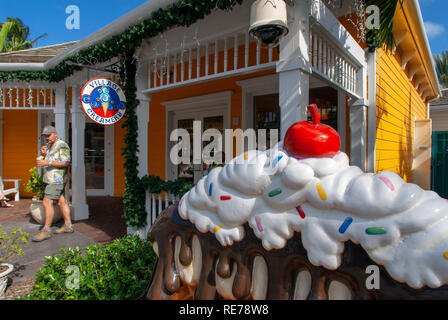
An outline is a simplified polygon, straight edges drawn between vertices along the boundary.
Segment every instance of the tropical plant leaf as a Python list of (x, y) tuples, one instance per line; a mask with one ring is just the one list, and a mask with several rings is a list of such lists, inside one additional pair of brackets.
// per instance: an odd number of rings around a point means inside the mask
[(2, 27), (0, 31), (0, 52), (3, 52), (4, 50), (7, 38), (13, 27), (14, 26), (12, 22), (4, 22), (6, 23), (2, 24)]
[(437, 72), (439, 80), (440, 83), (443, 87), (448, 88), (448, 51), (443, 51), (441, 55), (434, 55), (434, 59), (437, 67)]
[(366, 0), (366, 6), (375, 5), (380, 9), (380, 26), (379, 30), (369, 30), (367, 36), (367, 40), (370, 50), (373, 51), (380, 47), (384, 46), (388, 50), (392, 50), (395, 46), (395, 41), (393, 32), (394, 20), (395, 15), (398, 4), (402, 5), (402, 0)]

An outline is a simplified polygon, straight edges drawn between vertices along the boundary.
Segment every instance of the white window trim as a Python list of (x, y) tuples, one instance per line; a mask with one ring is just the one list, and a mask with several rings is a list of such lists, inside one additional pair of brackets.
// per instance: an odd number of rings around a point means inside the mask
[(254, 127), (253, 100), (254, 96), (259, 96), (279, 93), (279, 77), (278, 73), (271, 75), (239, 81), (235, 83), (242, 88), (242, 130)]

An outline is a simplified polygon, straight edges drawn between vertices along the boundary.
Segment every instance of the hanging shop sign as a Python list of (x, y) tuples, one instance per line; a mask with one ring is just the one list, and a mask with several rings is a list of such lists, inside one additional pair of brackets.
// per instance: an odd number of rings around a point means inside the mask
[(121, 120), (125, 113), (126, 109), (126, 98), (123, 91), (119, 85), (107, 78), (100, 77), (92, 79), (84, 85), (81, 91), (81, 103), (83, 110), (88, 117), (95, 122), (102, 125), (112, 125)]

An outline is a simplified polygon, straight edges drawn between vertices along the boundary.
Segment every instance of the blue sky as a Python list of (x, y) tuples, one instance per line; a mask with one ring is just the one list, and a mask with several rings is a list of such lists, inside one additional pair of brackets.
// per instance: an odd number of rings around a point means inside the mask
[[(49, 35), (38, 41), (36, 46), (44, 46), (82, 39), (147, 1), (145, 0), (109, 0), (105, 1), (91, 0), (46, 0), (42, 1), (28, 0), (1, 0), (0, 21), (4, 21), (8, 16), (21, 18), (25, 24), (29, 26), (31, 31), (30, 39), (34, 39), (47, 32)], [(432, 51), (435, 54), (439, 54), (444, 50), (448, 51), (448, 0), (419, 0), (426, 28)], [(79, 8), (80, 14), (80, 28), (70, 30), (66, 28), (66, 21), (70, 14), (66, 14), (66, 8), (70, 5), (75, 5)]]
[(448, 1), (446, 0), (419, 0), (423, 18), (431, 48), (433, 54), (439, 54), (443, 51), (448, 51)]
[[(19, 17), (26, 25), (30, 27), (30, 40), (35, 39), (41, 35), (47, 33), (48, 35), (37, 42), (35, 47), (39, 47), (83, 39), (89, 35), (137, 7), (148, 0), (109, 0), (105, 1), (91, 0), (44, 0), (40, 1), (32, 0), (0, 0), (1, 7), (0, 14), (0, 21), (5, 21), (6, 17)], [(71, 5), (75, 5), (79, 8), (80, 16), (80, 28), (70, 30), (66, 28), (66, 20), (71, 15), (66, 13), (66, 8)]]

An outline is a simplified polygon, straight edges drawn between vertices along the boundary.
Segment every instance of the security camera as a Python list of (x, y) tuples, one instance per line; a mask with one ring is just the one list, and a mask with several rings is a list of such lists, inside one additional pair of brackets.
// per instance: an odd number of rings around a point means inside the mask
[(251, 12), (249, 34), (258, 40), (266, 44), (277, 43), (281, 37), (286, 35), (288, 33), (287, 18), (287, 10), (285, 1), (281, 0), (256, 0), (251, 7)]

